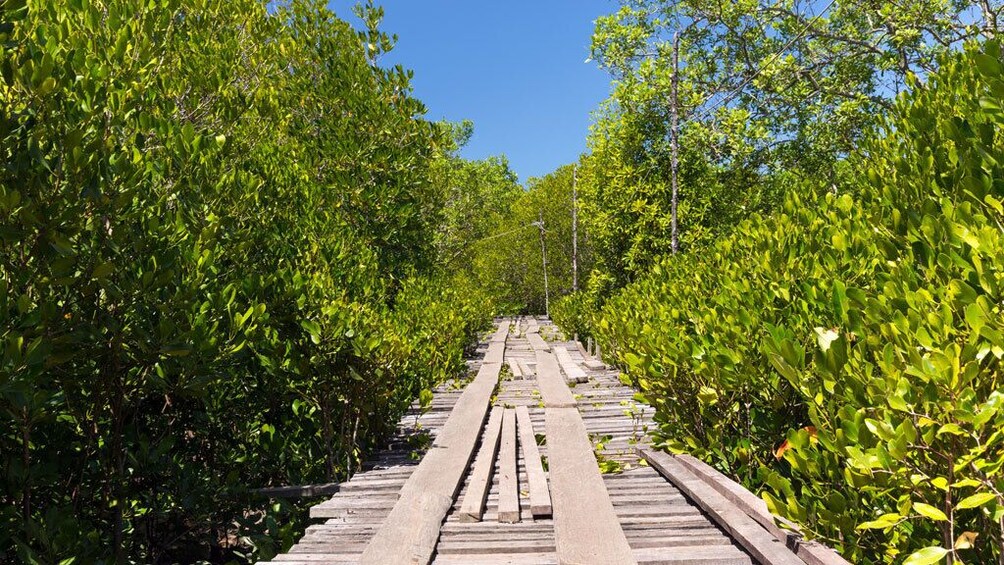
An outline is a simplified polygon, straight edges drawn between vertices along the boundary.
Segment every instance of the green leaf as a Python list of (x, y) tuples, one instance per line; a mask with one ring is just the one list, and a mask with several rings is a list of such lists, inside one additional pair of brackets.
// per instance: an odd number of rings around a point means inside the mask
[(855, 528), (859, 530), (874, 529), (883, 529), (891, 527), (899, 523), (904, 517), (897, 513), (887, 513), (875, 520), (862, 523)]
[(947, 521), (948, 519), (947, 515), (942, 511), (933, 506), (919, 502), (914, 502), (913, 507), (918, 513), (925, 517), (938, 521)]
[(996, 78), (1000, 73), (1000, 64), (997, 59), (988, 55), (981, 53), (974, 54), (975, 63), (981, 74), (990, 78)]
[(960, 510), (980, 507), (995, 499), (995, 495), (991, 493), (977, 493), (962, 500), (956, 505), (956, 509)]
[(940, 561), (950, 552), (942, 547), (935, 546), (925, 548), (913, 553), (904, 560), (903, 565), (929, 565)]

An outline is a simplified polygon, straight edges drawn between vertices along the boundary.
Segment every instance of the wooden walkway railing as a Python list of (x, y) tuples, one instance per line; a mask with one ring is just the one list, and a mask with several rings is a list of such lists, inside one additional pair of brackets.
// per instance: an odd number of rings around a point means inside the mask
[(311, 516), (326, 521), (309, 527), (300, 542), (273, 562), (285, 564), (358, 563), (386, 564), (467, 563), (606, 564), (651, 563), (714, 565), (844, 565), (848, 563), (823, 545), (803, 541), (797, 532), (778, 527), (761, 500), (696, 459), (651, 450), (647, 438), (653, 409), (634, 400), (634, 391), (619, 382), (617, 371), (609, 371), (573, 343), (546, 341), (539, 332), (549, 326), (548, 320), (502, 320), (473, 367), (477, 375), (460, 391), (448, 384), (435, 391), (432, 409), (424, 414), (416, 409), (402, 420), (396, 440), (326, 501), (312, 508)]

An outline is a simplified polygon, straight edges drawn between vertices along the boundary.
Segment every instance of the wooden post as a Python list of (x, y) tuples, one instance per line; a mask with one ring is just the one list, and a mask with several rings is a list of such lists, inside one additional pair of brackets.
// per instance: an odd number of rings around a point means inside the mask
[(678, 201), (678, 169), (679, 165), (678, 146), (678, 80), (679, 58), (679, 32), (675, 32), (673, 48), (673, 67), (671, 97), (671, 180), (672, 189), (671, 210), (671, 243), (672, 253), (676, 254), (679, 248), (678, 237), (677, 209)]
[(572, 200), (572, 258), (573, 292), (578, 292), (578, 281), (577, 222), (577, 163), (573, 167)]

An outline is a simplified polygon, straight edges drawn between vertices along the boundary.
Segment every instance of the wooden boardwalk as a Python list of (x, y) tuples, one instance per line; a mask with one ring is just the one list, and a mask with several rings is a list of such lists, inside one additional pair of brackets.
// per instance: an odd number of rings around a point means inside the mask
[(319, 520), (288, 553), (277, 557), (273, 563), (313, 565), (324, 563), (606, 564), (633, 563), (690, 565), (775, 564), (842, 565), (847, 563), (832, 551), (777, 526), (760, 499), (697, 460), (651, 450), (646, 433), (652, 422), (653, 408), (634, 400), (634, 391), (620, 383), (617, 370), (608, 370), (573, 342), (566, 342), (546, 319), (503, 320), (470, 364), (474, 379), (439, 386), (427, 413), (415, 407), (401, 420), (396, 438), (332, 497), (312, 508), (311, 517)]

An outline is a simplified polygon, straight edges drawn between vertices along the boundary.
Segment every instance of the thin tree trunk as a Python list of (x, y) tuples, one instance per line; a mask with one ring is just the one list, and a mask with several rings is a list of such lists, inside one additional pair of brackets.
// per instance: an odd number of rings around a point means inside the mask
[(678, 121), (678, 81), (679, 59), (679, 35), (677, 31), (674, 35), (673, 52), (673, 67), (671, 97), (671, 179), (672, 190), (671, 211), (671, 247), (674, 255), (679, 251), (677, 211), (678, 205), (678, 169), (679, 165), (678, 146), (679, 142)]
[(23, 463), (25, 476), (22, 497), (22, 503), (23, 523), (28, 525), (31, 515), (31, 484), (30, 465), (31, 461), (30, 454), (30, 442), (31, 432), (29, 411), (26, 407), (23, 412), (24, 422), (24, 426), (22, 432), (23, 454)]
[(577, 292), (579, 288), (578, 285), (578, 255), (577, 232), (577, 164), (573, 168), (572, 199), (572, 258), (573, 292)]

